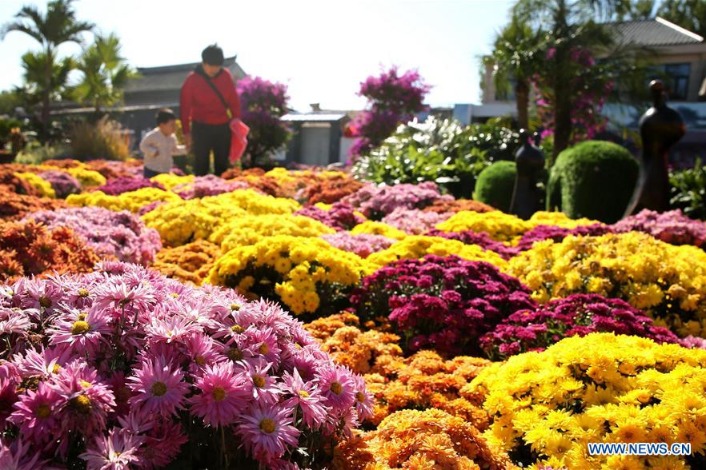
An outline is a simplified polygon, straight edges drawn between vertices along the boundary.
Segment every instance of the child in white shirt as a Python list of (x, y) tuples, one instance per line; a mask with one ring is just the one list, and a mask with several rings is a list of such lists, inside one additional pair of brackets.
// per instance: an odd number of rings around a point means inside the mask
[(173, 166), (173, 155), (182, 155), (186, 153), (186, 147), (183, 145), (179, 145), (175, 135), (176, 127), (176, 114), (170, 109), (164, 108), (159, 110), (156, 116), (157, 127), (144, 136), (139, 146), (144, 158), (144, 178), (150, 178), (162, 173), (169, 173)]

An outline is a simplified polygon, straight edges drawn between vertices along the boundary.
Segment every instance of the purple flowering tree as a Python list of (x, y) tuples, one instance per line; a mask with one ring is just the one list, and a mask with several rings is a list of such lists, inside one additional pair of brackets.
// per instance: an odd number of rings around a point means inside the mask
[(243, 122), (249, 126), (248, 143), (242, 162), (243, 167), (270, 165), (269, 157), (270, 153), (282, 147), (291, 136), (291, 130), (279, 119), (288, 112), (287, 103), (289, 99), (286, 85), (279, 83), (274, 83), (258, 77), (246, 76), (238, 81), (237, 87), (240, 98)]
[(416, 113), (423, 111), (426, 107), (423, 103), (425, 96), (430, 89), (430, 85), (425, 84), (417, 71), (408, 71), (400, 74), (397, 67), (393, 66), (387, 71), (376, 77), (370, 76), (362, 83), (358, 95), (368, 98), (368, 109), (356, 115), (349, 127), (350, 133), (357, 138), (351, 149), (351, 157), (365, 154), (375, 147), (379, 145), (394, 132), (398, 125), (412, 119)]

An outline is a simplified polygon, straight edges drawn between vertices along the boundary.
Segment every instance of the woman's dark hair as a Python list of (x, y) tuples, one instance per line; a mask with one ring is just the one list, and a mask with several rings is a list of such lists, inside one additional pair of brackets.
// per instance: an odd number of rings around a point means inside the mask
[(222, 66), (224, 62), (224, 57), (223, 50), (216, 44), (212, 44), (205, 48), (202, 52), (202, 61), (207, 64), (211, 65)]

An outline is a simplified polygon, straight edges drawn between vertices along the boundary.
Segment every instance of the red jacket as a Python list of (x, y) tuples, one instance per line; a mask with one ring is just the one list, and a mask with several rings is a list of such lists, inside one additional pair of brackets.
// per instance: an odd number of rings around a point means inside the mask
[[(188, 135), (191, 130), (191, 123), (196, 122), (213, 125), (226, 124), (230, 121), (224, 105), (215, 92), (207, 82), (209, 78), (202, 72), (197, 71), (200, 66), (189, 74), (182, 85), (180, 99), (180, 114), (183, 133)], [(224, 67), (216, 76), (210, 79), (227, 102), (233, 118), (240, 118), (241, 114), (239, 97), (231, 73)]]

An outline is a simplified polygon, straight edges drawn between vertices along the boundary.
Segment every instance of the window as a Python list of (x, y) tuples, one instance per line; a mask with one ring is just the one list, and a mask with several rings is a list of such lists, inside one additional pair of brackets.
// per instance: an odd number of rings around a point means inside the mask
[(668, 88), (670, 100), (686, 100), (688, 96), (689, 80), (691, 64), (687, 63), (678, 63), (676, 64), (663, 64), (651, 68), (651, 75), (650, 79), (662, 79)]

